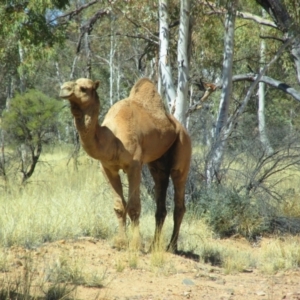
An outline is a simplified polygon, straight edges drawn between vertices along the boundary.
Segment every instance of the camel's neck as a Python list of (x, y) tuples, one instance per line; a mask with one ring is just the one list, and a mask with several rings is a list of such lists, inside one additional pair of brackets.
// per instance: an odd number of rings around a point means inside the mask
[(82, 145), (87, 154), (96, 159), (100, 159), (101, 153), (101, 140), (99, 139), (101, 135), (101, 128), (98, 122), (99, 105), (94, 106), (90, 106), (84, 109), (79, 108), (76, 104), (71, 105), (71, 110), (74, 116), (75, 125), (78, 131)]

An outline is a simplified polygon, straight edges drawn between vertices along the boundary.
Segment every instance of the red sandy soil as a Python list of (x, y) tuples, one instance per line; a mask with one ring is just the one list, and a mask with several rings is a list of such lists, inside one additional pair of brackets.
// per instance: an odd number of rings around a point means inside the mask
[(142, 300), (216, 299), (300, 299), (300, 271), (281, 272), (275, 275), (263, 275), (259, 271), (250, 269), (231, 275), (226, 275), (223, 269), (198, 262), (185, 257), (168, 253), (164, 254), (162, 263), (158, 266), (154, 266), (152, 254), (137, 253), (133, 260), (128, 251), (119, 251), (112, 248), (107, 240), (97, 240), (90, 238), (84, 238), (74, 241), (60, 241), (46, 244), (34, 250), (28, 250), (18, 247), (13, 247), (6, 250), (9, 260), (8, 270), (4, 273), (0, 273), (0, 279), (5, 279), (2, 283), (22, 273), (26, 267), (26, 257), (32, 257), (31, 269), (37, 281), (46, 278), (49, 267), (59, 261), (59, 257), (63, 257), (72, 264), (78, 263), (85, 273), (104, 274), (104, 286), (100, 288), (81, 286), (77, 286), (74, 299)]

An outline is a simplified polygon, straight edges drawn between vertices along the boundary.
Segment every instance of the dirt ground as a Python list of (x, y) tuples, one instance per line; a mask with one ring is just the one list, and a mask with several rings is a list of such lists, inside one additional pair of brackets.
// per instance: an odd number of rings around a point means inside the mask
[[(232, 275), (225, 275), (223, 269), (198, 262), (185, 257), (166, 253), (162, 256), (155, 257), (151, 254), (131, 254), (127, 251), (119, 251), (112, 248), (106, 240), (95, 240), (91, 238), (84, 238), (74, 241), (60, 241), (46, 244), (34, 250), (28, 250), (17, 247), (9, 248), (6, 252), (9, 259), (9, 266), (6, 272), (0, 273), (0, 278), (13, 278), (13, 274), (22, 273), (29, 264), (35, 277), (44, 280), (52, 269), (65, 263), (75, 272), (76, 267), (86, 274), (97, 274), (103, 277), (103, 288), (88, 287), (79, 285), (76, 290), (75, 299), (140, 300), (168, 300), (191, 299), (300, 299), (300, 271), (281, 272), (275, 275), (269, 276), (260, 274), (257, 270), (248, 269), (243, 272)], [(28, 265), (28, 257), (32, 258)]]

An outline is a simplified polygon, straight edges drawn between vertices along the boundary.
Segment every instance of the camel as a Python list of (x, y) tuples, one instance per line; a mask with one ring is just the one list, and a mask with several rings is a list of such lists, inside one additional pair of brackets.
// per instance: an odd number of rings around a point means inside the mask
[[(79, 134), (82, 146), (89, 156), (100, 161), (105, 174), (112, 188), (114, 196), (114, 209), (119, 222), (119, 235), (120, 240), (126, 241), (126, 214), (130, 218), (132, 226), (139, 231), (139, 219), (141, 211), (140, 195), (141, 169), (143, 164), (147, 164), (154, 181), (155, 198), (156, 204), (154, 241), (159, 240), (164, 221), (167, 213), (166, 206), (166, 193), (170, 176), (174, 185), (174, 210), (173, 217), (174, 223), (172, 236), (168, 247), (169, 251), (177, 252), (177, 244), (180, 228), (185, 211), (185, 186), (189, 170), (191, 154), (191, 140), (186, 130), (172, 115), (167, 113), (162, 100), (153, 82), (146, 78), (141, 79), (132, 87), (129, 97), (115, 103), (109, 110), (100, 127), (98, 120), (100, 105), (99, 97), (96, 91), (99, 85), (99, 81), (93, 81), (89, 79), (81, 78), (74, 82), (67, 82), (62, 85), (60, 92), (60, 97), (69, 100), (72, 115)], [(124, 170), (128, 178), (129, 190), (127, 203), (124, 198), (119, 171)]]

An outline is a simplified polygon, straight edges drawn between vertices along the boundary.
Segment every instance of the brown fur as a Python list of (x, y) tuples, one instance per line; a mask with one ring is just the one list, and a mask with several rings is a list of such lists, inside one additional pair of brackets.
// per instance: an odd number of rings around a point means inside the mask
[[(173, 182), (175, 192), (174, 199), (175, 204), (174, 213), (174, 226), (169, 249), (176, 251), (178, 235), (185, 210), (184, 200), (185, 186), (189, 169), (191, 153), (191, 142), (189, 136), (183, 126), (171, 115), (166, 112), (164, 105), (153, 83), (148, 79), (144, 78), (139, 80), (133, 87), (128, 98), (119, 101), (112, 106), (105, 117), (101, 126), (97, 123), (100, 106), (98, 95), (96, 91), (100, 82), (82, 78), (74, 82), (65, 82), (61, 88), (60, 97), (69, 100), (71, 104), (71, 109), (83, 148), (92, 157), (99, 160), (114, 192), (115, 201), (114, 208), (119, 221), (119, 232), (121, 239), (125, 238), (126, 213), (128, 214), (135, 228), (138, 228), (140, 212), (141, 211), (140, 196), (141, 169), (143, 164), (147, 164), (155, 183), (155, 198), (157, 206), (156, 215), (155, 241), (159, 238), (166, 214), (166, 192), (170, 176)], [(119, 170), (123, 170), (128, 175), (129, 189), (128, 203), (125, 201), (119, 174)]]

